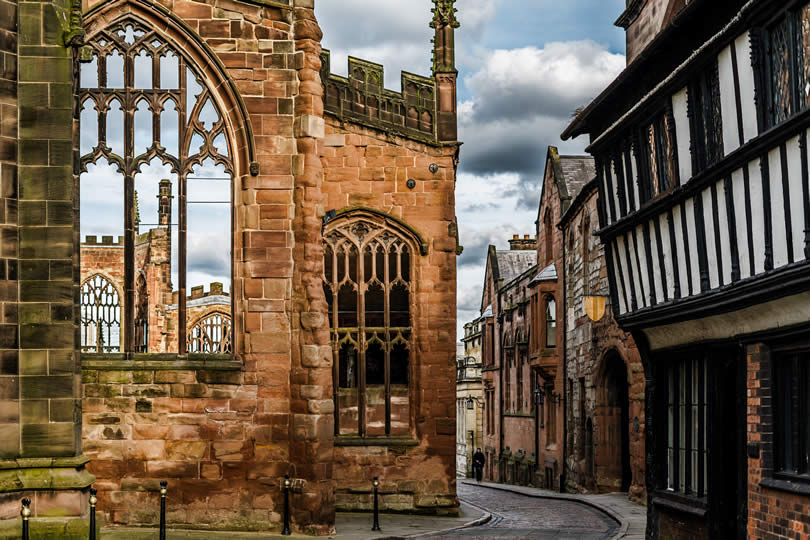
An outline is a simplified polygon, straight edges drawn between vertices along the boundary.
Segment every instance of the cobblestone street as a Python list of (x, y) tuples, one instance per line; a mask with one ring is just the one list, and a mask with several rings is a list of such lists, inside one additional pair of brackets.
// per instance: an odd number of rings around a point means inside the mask
[(531, 497), (517, 493), (505, 492), (487, 487), (458, 483), (458, 496), (464, 501), (484, 509), (492, 514), (492, 520), (483, 526), (442, 534), (442, 538), (468, 539), (473, 538), (508, 538), (601, 539), (612, 538), (618, 532), (619, 524), (607, 515), (587, 505), (571, 501)]

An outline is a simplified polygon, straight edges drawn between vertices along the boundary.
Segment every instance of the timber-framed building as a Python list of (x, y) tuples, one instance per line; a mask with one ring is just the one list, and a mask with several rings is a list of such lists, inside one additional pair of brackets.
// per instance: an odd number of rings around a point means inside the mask
[(600, 234), (607, 258), (611, 300), (620, 326), (631, 333), (640, 350), (645, 372), (648, 527), (647, 538), (756, 538), (799, 537), (810, 532), (810, 415), (810, 189), (807, 142), (810, 125), (810, 3), (803, 1), (736, 0), (632, 1), (617, 23), (627, 30), (629, 64), (622, 74), (573, 121), (562, 137), (590, 134), (589, 151), (597, 162)]

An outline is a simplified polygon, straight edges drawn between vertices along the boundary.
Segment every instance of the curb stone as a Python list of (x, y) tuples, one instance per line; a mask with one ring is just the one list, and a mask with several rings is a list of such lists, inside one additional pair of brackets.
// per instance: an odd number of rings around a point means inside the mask
[(425, 538), (437, 535), (468, 528), (475, 527), (488, 523), (493, 517), (490, 512), (474, 504), (464, 501), (465, 504), (475, 508), (484, 513), (480, 517), (464, 524), (453, 527), (410, 535), (399, 536), (393, 535), (375, 537), (369, 540), (400, 540), (421, 538)]

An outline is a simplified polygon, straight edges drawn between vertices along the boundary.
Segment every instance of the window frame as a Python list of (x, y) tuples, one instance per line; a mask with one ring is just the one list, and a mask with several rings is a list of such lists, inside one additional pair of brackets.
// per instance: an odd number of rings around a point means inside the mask
[[(95, 107), (97, 123), (93, 149), (79, 158), (79, 172), (74, 175), (76, 188), (81, 193), (81, 174), (87, 172), (87, 166), (105, 159), (111, 167), (116, 167), (123, 182), (124, 276), (120, 284), (112, 281), (120, 291), (120, 344), (118, 352), (81, 352), (82, 358), (89, 361), (108, 360), (145, 360), (173, 358), (195, 360), (236, 360), (234, 328), (235, 298), (230, 292), (227, 311), (231, 329), (230, 353), (200, 353), (189, 351), (187, 337), (190, 323), (186, 304), (192, 289), (187, 283), (189, 271), (187, 263), (188, 248), (187, 225), (189, 209), (186, 197), (188, 181), (193, 179), (195, 167), (210, 159), (214, 165), (221, 165), (229, 179), (228, 223), (229, 229), (230, 268), (228, 276), (231, 292), (234, 284), (234, 260), (233, 253), (235, 224), (234, 197), (238, 143), (231, 127), (231, 113), (219, 107), (218, 80), (165, 29), (149, 26), (135, 14), (127, 13), (92, 31), (85, 40), (85, 48), (92, 51), (89, 61), (83, 55), (76, 58), (76, 71), (81, 72), (86, 62), (95, 62), (96, 74), (95, 86), (87, 87), (78, 82), (75, 102), (80, 114), (74, 118), (76, 144), (81, 140), (81, 111), (87, 102)], [(139, 220), (137, 212), (127, 211), (136, 204), (135, 179), (141, 167), (157, 160), (170, 168), (177, 184), (177, 283), (172, 288), (177, 297), (176, 337), (170, 345), (176, 352), (147, 352), (137, 342), (137, 285), (141, 273), (137, 267), (136, 254)], [(162, 107), (160, 112), (151, 111), (152, 140), (145, 153), (135, 156), (135, 113), (144, 102), (149, 107), (156, 102)], [(119, 157), (107, 143), (107, 113), (113, 103), (117, 103), (125, 120), (121, 130), (124, 140), (124, 155)], [(178, 117), (176, 153), (164, 149), (157, 135), (162, 127), (162, 114), (170, 101)], [(162, 67), (161, 58), (169, 52), (177, 59), (177, 87), (165, 88), (159, 82)], [(107, 86), (106, 58), (114, 52), (122, 58), (122, 86)], [(143, 86), (136, 82), (135, 61), (144, 51), (151, 64), (152, 86)], [(201, 130), (204, 141), (199, 152), (186, 157), (186, 147)], [(218, 117), (209, 130), (200, 116), (209, 103)], [(186, 79), (190, 72), (200, 93), (193, 95)], [(215, 141), (222, 137), (226, 152), (217, 151)], [(132, 44), (119, 34), (123, 31), (128, 37), (131, 26), (134, 39)], [(99, 273), (94, 269), (79, 285)], [(77, 223), (81, 238), (81, 217)]]
[[(810, 484), (810, 347), (801, 347), (785, 351), (774, 351), (771, 363), (773, 418), (773, 478)], [(791, 455), (790, 462), (798, 462), (794, 470), (788, 471), (785, 464), (786, 458), (784, 452), (787, 446), (785, 437), (789, 430), (791, 440), (790, 447)], [(784, 425), (786, 404), (785, 397), (789, 400), (790, 415), (787, 420), (792, 425), (788, 428)], [(785, 378), (795, 385), (791, 390), (795, 390), (798, 395), (788, 394), (785, 390)], [(792, 372), (785, 369), (787, 362), (791, 362)]]
[[(418, 246), (424, 245), (404, 225), (393, 218), (366, 209), (361, 211), (345, 212), (325, 225), (323, 234), (324, 242), (324, 272), (322, 279), (327, 297), (329, 326), (333, 358), (334, 435), (339, 438), (384, 439), (401, 436), (392, 433), (392, 402), (391, 381), (394, 345), (404, 343), (408, 355), (407, 387), (408, 399), (408, 437), (413, 431), (414, 377), (418, 336), (416, 327), (417, 257), (427, 253)], [(370, 283), (364, 275), (365, 251), (376, 238), (379, 242), (387, 234), (391, 244), (397, 242), (402, 243), (400, 249), (407, 249), (408, 261), (408, 279), (404, 280), (404, 265), (401, 257), (397, 257), (398, 276), (390, 277), (390, 251), (383, 256), (384, 273), (389, 273), (389, 281), (380, 283), (384, 297), (384, 327), (372, 327), (365, 325), (365, 294)], [(367, 352), (366, 343), (376, 340), (382, 342), (384, 357), (385, 427), (383, 434), (368, 434), (367, 409), (368, 411), (365, 356)], [(352, 344), (356, 356), (357, 374), (357, 398), (358, 416), (356, 433), (341, 432), (340, 411), (340, 367), (340, 350), (352, 333), (357, 335), (357, 342)], [(336, 266), (331, 269), (332, 282), (327, 282), (327, 264), (337, 264), (338, 253), (334, 252), (334, 246), (348, 243), (355, 252), (357, 258), (355, 278), (358, 282), (353, 292), (356, 304), (356, 327), (340, 325), (339, 291), (345, 279), (336, 282), (338, 270)], [(396, 327), (391, 325), (390, 293), (397, 285), (398, 280), (407, 285), (409, 327)], [(347, 230), (360, 224), (368, 228), (370, 232), (351, 239)], [(328, 298), (327, 284), (331, 290), (335, 284), (339, 287), (331, 293), (333, 298)], [(375, 334), (382, 328), (386, 334), (383, 339)], [(366, 335), (371, 328), (375, 335), (370, 341)], [(377, 263), (376, 255), (372, 255), (375, 267)], [(392, 337), (391, 331), (395, 331), (399, 335)], [(344, 240), (334, 240), (338, 236), (342, 236)], [(342, 332), (347, 333), (345, 337), (340, 337)], [(406, 340), (402, 333), (409, 335)]]
[[(544, 299), (545, 310), (544, 315), (544, 348), (549, 349), (556, 349), (557, 345), (556, 343), (557, 331), (556, 332), (557, 316), (556, 301), (553, 295), (546, 295)], [(549, 343), (549, 331), (550, 325), (553, 325), (555, 331), (554, 334), (554, 338), (553, 342)], [(548, 306), (553, 303), (554, 309), (552, 314), (554, 318), (550, 319), (549, 318), (550, 311)]]
[(693, 176), (721, 161), (725, 155), (723, 135), (722, 108), (722, 102), (720, 94), (719, 62), (716, 57), (703, 66), (689, 82), (687, 86), (687, 98), (689, 114), (689, 128), (691, 140), (690, 151), (692, 159), (692, 171)]

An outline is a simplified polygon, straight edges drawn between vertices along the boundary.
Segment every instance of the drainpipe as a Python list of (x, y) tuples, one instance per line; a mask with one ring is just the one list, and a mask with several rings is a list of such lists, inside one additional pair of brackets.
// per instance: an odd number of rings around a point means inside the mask
[(504, 431), (503, 427), (504, 413), (504, 383), (503, 354), (500, 327), (501, 305), (501, 300), (500, 279), (498, 285), (498, 291), (496, 296), (497, 300), (498, 313), (494, 320), (493, 328), (496, 330), (498, 347), (499, 377), (500, 382), (499, 385), (500, 389), (499, 396), (499, 445), (498, 468), (498, 474), (497, 476), (498, 482), (502, 482), (500, 461), (504, 448)]
[(562, 368), (563, 382), (562, 386), (563, 406), (563, 426), (562, 449), (562, 464), (559, 491), (565, 493), (567, 460), (567, 442), (568, 426), (567, 420), (568, 416), (567, 399), (567, 326), (567, 293), (566, 254), (565, 229), (557, 225), (563, 234), (562, 249), (563, 254), (561, 267), (563, 289), (563, 332), (562, 355)]

